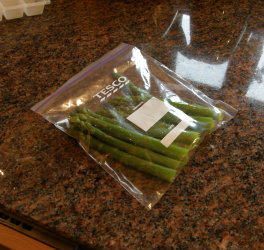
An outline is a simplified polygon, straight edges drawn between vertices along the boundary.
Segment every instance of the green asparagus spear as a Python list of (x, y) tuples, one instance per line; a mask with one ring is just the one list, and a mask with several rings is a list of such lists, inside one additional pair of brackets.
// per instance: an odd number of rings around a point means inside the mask
[(186, 162), (182, 162), (151, 151), (147, 149), (139, 147), (134, 145), (115, 138), (105, 133), (97, 128), (93, 126), (88, 122), (83, 122), (85, 121), (80, 120), (78, 114), (74, 116), (69, 118), (69, 120), (71, 127), (76, 128), (86, 133), (88, 131), (89, 134), (104, 142), (113, 146), (132, 155), (134, 155), (145, 160), (148, 160), (161, 165), (174, 169), (178, 169), (183, 166)]
[[(201, 133), (208, 130), (211, 131), (214, 129), (215, 125), (215, 123), (213, 119), (209, 117), (204, 117), (203, 117), (196, 116), (191, 118), (194, 118), (196, 120), (195, 125), (197, 126), (192, 127), (188, 127), (188, 131), (189, 130), (195, 131)], [(172, 125), (177, 125), (180, 121), (180, 119), (174, 115), (168, 112), (161, 120), (162, 121), (168, 124)], [(132, 111), (133, 110), (128, 107), (123, 107), (125, 108), (120, 108), (116, 109), (116, 112), (122, 117), (127, 117)], [(96, 113), (109, 118), (115, 118), (115, 116), (108, 110), (101, 110)]]
[[(137, 157), (124, 152), (110, 146), (96, 139), (89, 135), (84, 135), (83, 133), (79, 132), (78, 134), (78, 138), (81, 143), (81, 144), (88, 145), (92, 148), (100, 152), (100, 153), (109, 154), (109, 157), (118, 161), (119, 162), (143, 172), (159, 178), (166, 181), (171, 182), (174, 180), (177, 173), (177, 171), (173, 169), (167, 168), (157, 164), (153, 163), (152, 162), (143, 160)], [(75, 137), (77, 134), (75, 131), (74, 133)]]
[[(188, 145), (190, 149), (191, 148), (195, 147), (198, 143), (200, 139), (200, 134), (197, 132), (185, 130), (176, 138), (174, 142), (179, 143), (181, 143), (186, 146)], [(148, 135), (154, 137), (158, 139), (161, 139), (165, 137), (170, 131), (171, 130), (165, 127), (153, 126), (155, 127), (150, 128), (147, 132)]]
[(213, 119), (214, 118), (209, 117), (195, 116), (190, 116), (193, 118), (197, 121), (204, 125), (209, 132), (213, 131), (215, 127), (215, 123)]
[(115, 118), (113, 114), (108, 110), (100, 110), (95, 113), (97, 114), (104, 117), (111, 119)]
[[(78, 115), (78, 113), (80, 113), (85, 114), (89, 116), (94, 116), (92, 117), (97, 118), (103, 121), (105, 121), (113, 124), (118, 125), (131, 130), (135, 132), (136, 132), (136, 129), (129, 123), (125, 122), (123, 117), (119, 115), (118, 118), (112, 119), (114, 116), (112, 113), (109, 116), (105, 115), (100, 115), (100, 112), (96, 113), (92, 112), (85, 108), (80, 106), (76, 108), (76, 113), (73, 112), (73, 115)], [(101, 110), (103, 114), (105, 110)]]
[(181, 110), (187, 114), (192, 116), (196, 116), (209, 117), (213, 118), (214, 120), (221, 121), (223, 120), (224, 116), (223, 112), (222, 112), (217, 108), (212, 108), (198, 105), (194, 104), (190, 104), (180, 103), (174, 102), (170, 100), (167, 101), (173, 106)]
[(103, 112), (107, 110), (100, 110), (100, 113), (98, 110), (98, 113), (91, 112), (91, 111), (83, 107), (79, 106), (77, 107), (76, 108), (76, 112), (72, 112), (71, 115), (72, 116), (78, 116), (79, 113), (90, 115), (94, 117), (102, 120), (108, 122), (112, 123), (116, 125), (119, 125), (120, 123), (119, 121), (112, 119), (110, 119), (114, 117), (109, 115), (111, 118), (110, 117), (109, 119), (107, 115), (104, 116), (99, 114), (101, 113), (101, 112), (105, 114), (107, 113)]
[[(210, 108), (199, 106), (200, 107), (201, 107), (200, 111), (196, 116), (194, 111), (192, 112), (187, 113), (187, 108), (189, 104), (184, 104), (183, 108), (175, 107), (180, 109), (189, 115), (196, 120), (202, 123), (197, 126), (203, 128), (210, 130), (208, 131), (211, 131), (215, 128), (215, 123), (213, 119), (210, 115), (207, 114), (211, 113), (213, 115), (217, 116), (214, 110)], [(120, 96), (119, 97), (115, 97), (110, 99), (107, 103), (114, 106), (117, 110), (124, 112), (128, 114), (132, 112), (133, 111), (133, 107), (127, 106), (129, 102), (130, 103), (134, 103), (134, 106), (139, 105), (140, 101), (144, 101), (148, 99), (142, 100), (140, 96), (132, 96), (128, 97)], [(171, 114), (167, 114), (164, 118), (167, 122), (172, 123), (179, 122), (178, 118)], [(190, 108), (194, 110), (194, 107), (198, 107), (198, 105), (196, 105), (190, 104)], [(222, 119), (220, 113), (217, 119), (217, 120)], [(204, 117), (200, 115), (204, 112)], [(183, 105), (180, 103), (173, 103), (179, 105), (177, 104)], [(171, 104), (171, 101), (168, 102)]]
[[(196, 117), (192, 117), (195, 121), (196, 119), (195, 126), (193, 127), (189, 127), (187, 128), (201, 133), (202, 133), (208, 130), (211, 131), (214, 129), (215, 125), (215, 123), (213, 119), (209, 117), (204, 117), (194, 116)], [(180, 119), (171, 113), (168, 113), (161, 119), (165, 122), (169, 124), (178, 124), (180, 121)]]
[(112, 105), (116, 107), (117, 106), (128, 106), (126, 105), (130, 104), (130, 106), (135, 106), (139, 104), (140, 102), (144, 102), (150, 99), (151, 99), (151, 97), (147, 97), (143, 98), (142, 97), (137, 95), (138, 96), (120, 96), (114, 97), (110, 99), (105, 103), (108, 104)]
[[(200, 138), (200, 134), (197, 132), (191, 131), (185, 130), (187, 131), (183, 131), (175, 140), (174, 143), (178, 143), (182, 144), (179, 146), (184, 147), (190, 149), (194, 148), (199, 142)], [(128, 128), (128, 124), (121, 121), (119, 121), (103, 116), (106, 113), (104, 112), (108, 113), (108, 111), (104, 110), (100, 110), (102, 111), (98, 112), (103, 114), (101, 115), (91, 112), (85, 108), (79, 106), (76, 110), (77, 112), (93, 116), (94, 117), (113, 124), (118, 125), (125, 128)], [(148, 130), (146, 134), (150, 136), (154, 137), (158, 139), (162, 139), (166, 134), (170, 132), (169, 125), (163, 122), (158, 121), (153, 127)], [(129, 129), (133, 130), (132, 128)]]
[[(199, 143), (200, 139), (200, 135), (198, 132), (187, 130), (185, 130), (176, 138), (174, 142), (177, 143), (181, 143), (185, 147), (190, 148), (190, 149), (194, 147)], [(170, 125), (164, 122), (159, 121), (151, 128), (145, 133), (148, 135), (154, 137), (158, 139), (161, 139), (167, 135), (170, 131), (169, 126), (170, 128)], [(103, 116), (109, 122), (114, 122), (112, 123), (117, 124), (116, 120), (110, 118), (113, 118), (113, 115), (109, 112), (105, 110), (101, 110), (96, 114), (100, 114), (102, 118)], [(120, 126), (123, 126), (123, 124), (119, 123)]]
[[(194, 104), (190, 104), (180, 103), (174, 102), (170, 100), (167, 101), (173, 106), (181, 110), (187, 114), (193, 116), (211, 117), (212, 118), (217, 121), (220, 122), (222, 121), (224, 117), (224, 113), (220, 110), (222, 109), (214, 108), (212, 108), (198, 105)], [(147, 92), (144, 90), (137, 87), (130, 81), (129, 83), (131, 88), (135, 89), (133, 93), (136, 95), (142, 96), (141, 93), (144, 93), (144, 96), (150, 98), (151, 98), (151, 95)], [(115, 73), (112, 75), (116, 78), (118, 78), (123, 75)]]
[(149, 161), (146, 161), (139, 158), (131, 155), (127, 153), (121, 151), (99, 141), (92, 138), (91, 141), (91, 147), (94, 148), (100, 152), (104, 153), (108, 153), (110, 157), (124, 164), (146, 173), (150, 174), (164, 180), (169, 182), (173, 182), (177, 173), (177, 171), (173, 169), (167, 168)]
[(115, 125), (111, 123), (95, 118), (91, 116), (87, 117), (86, 115), (80, 113), (79, 117), (84, 121), (88, 121), (93, 125), (98, 128), (112, 135), (112, 136), (135, 144), (152, 150), (170, 157), (181, 161), (185, 161), (188, 157), (188, 150), (184, 148), (182, 148), (172, 144), (167, 148), (158, 140), (152, 137), (151, 137), (144, 135), (139, 134), (121, 127), (122, 126)]
[[(120, 111), (124, 113), (124, 116), (127, 116), (133, 111), (133, 107), (127, 105), (135, 102), (134, 106), (139, 105), (140, 101), (144, 101), (149, 99), (149, 97), (145, 98), (145, 100), (144, 100), (139, 96), (132, 96), (126, 97), (122, 96), (118, 96), (118, 97), (111, 98), (107, 103), (114, 106), (117, 110), (117, 111), (121, 112)], [(196, 128), (189, 128), (193, 130), (197, 130), (200, 132), (206, 131), (206, 130), (210, 131), (214, 130), (215, 124), (214, 120), (210, 117), (203, 117), (198, 115), (196, 116), (191, 115), (193, 116), (191, 117), (198, 121)], [(170, 113), (167, 113), (163, 118), (164, 121), (171, 124), (178, 124), (180, 121), (180, 119), (174, 115)], [(200, 106), (208, 110), (211, 108), (204, 107)], [(186, 108), (181, 111), (186, 112)], [(195, 105), (190, 105), (191, 108)], [(206, 116), (206, 114), (208, 113), (204, 112)]]

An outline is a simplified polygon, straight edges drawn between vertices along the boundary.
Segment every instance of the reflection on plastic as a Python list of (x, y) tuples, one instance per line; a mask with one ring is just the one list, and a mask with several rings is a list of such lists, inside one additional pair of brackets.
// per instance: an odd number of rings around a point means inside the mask
[(75, 102), (71, 100), (64, 104), (63, 103), (63, 108), (67, 108), (65, 109), (78, 105), (82, 105), (83, 103), (82, 98), (80, 98), (75, 101)]
[(253, 81), (250, 85), (246, 94), (246, 97), (254, 99), (258, 101), (264, 102), (264, 80), (263, 78), (262, 82), (259, 83), (258, 81)]
[(228, 61), (225, 62), (220, 64), (211, 64), (200, 61), (194, 59), (190, 59), (184, 56), (181, 52), (177, 52), (176, 62), (175, 69), (176, 74), (182, 77), (182, 78), (202, 83), (218, 89), (220, 89), (223, 85), (225, 79), (225, 75), (227, 70), (228, 65)]
[(169, 26), (165, 32), (164, 33), (162, 37), (163, 38), (167, 35), (174, 23), (175, 22), (178, 15), (178, 11), (175, 12), (177, 13), (175, 13), (173, 18)]
[(264, 44), (262, 50), (262, 54), (259, 61), (259, 62), (257, 66), (257, 70), (263, 70), (264, 68)]
[(250, 84), (246, 94), (246, 97), (254, 99), (258, 101), (264, 102), (264, 46), (263, 44), (262, 50), (262, 54), (258, 63), (256, 71), (256, 77), (257, 79), (255, 80)]
[(149, 89), (150, 87), (150, 74), (147, 63), (146, 59), (144, 58), (139, 49), (135, 48), (133, 48), (131, 60), (134, 63), (136, 67), (139, 71), (144, 82), (145, 88), (145, 89)]
[(74, 104), (70, 99), (67, 103), (63, 104), (64, 108), (66, 108), (66, 109), (71, 107), (75, 105)]
[[(161, 36), (147, 44), (145, 51), (153, 50), (153, 54), (156, 56), (183, 79), (189, 80), (200, 85), (206, 85), (216, 89), (222, 89), (225, 83), (226, 77), (230, 63), (230, 59), (240, 43), (247, 29), (247, 18), (241, 20), (235, 16), (233, 25), (222, 25), (221, 20), (227, 23), (233, 15), (241, 10), (229, 10), (227, 6), (225, 10), (221, 10), (217, 4), (213, 7), (209, 9), (204, 9), (204, 11), (211, 15), (213, 13), (212, 17), (207, 16), (203, 19), (198, 13), (203, 5), (202, 3), (190, 7), (173, 10), (176, 12), (171, 12), (171, 19), (167, 22), (162, 18), (160, 18)], [(165, 51), (165, 56), (159, 58), (156, 48)], [(168, 14), (168, 10), (164, 11), (163, 16)]]
[(183, 31), (185, 35), (186, 41), (187, 46), (190, 45), (191, 39), (190, 21), (190, 16), (186, 14), (183, 14), (182, 16), (182, 20), (181, 24)]
[(76, 103), (78, 106), (83, 104), (83, 101), (80, 99), (79, 98), (76, 102)]
[(4, 173), (0, 168), (0, 175), (2, 175), (3, 177)]
[[(185, 36), (187, 46), (190, 45), (191, 41), (191, 22), (190, 15), (186, 14), (182, 14), (181, 19), (181, 25), (180, 25)], [(177, 10), (169, 26), (165, 32), (164, 33), (162, 37), (163, 38), (165, 38), (169, 32), (172, 28), (172, 27), (176, 21), (177, 18), (179, 13)]]

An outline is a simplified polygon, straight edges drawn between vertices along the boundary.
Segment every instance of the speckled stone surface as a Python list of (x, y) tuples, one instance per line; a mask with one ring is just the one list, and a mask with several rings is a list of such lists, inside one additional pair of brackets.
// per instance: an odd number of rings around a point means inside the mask
[[(0, 205), (4, 208), (58, 233), (94, 249), (241, 249), (264, 249), (264, 103), (260, 89), (249, 96), (249, 87), (264, 86), (263, 60), (264, 42), (264, 13), (262, 1), (234, 1), (230, 0), (220, 1), (81, 1), (59, 0), (46, 7), (43, 15), (8, 21), (3, 20), (0, 24), (0, 168)], [(207, 80), (188, 79), (211, 97), (225, 101), (239, 110), (235, 118), (216, 132), (203, 144), (160, 201), (151, 211), (147, 211), (84, 153), (77, 143), (29, 109), (35, 104), (53, 92), (67, 80), (90, 63), (121, 43), (126, 42), (137, 46), (173, 69), (179, 68), (179, 52), (186, 58), (212, 65), (227, 63), (226, 70), (221, 71), (223, 80), (220, 85), (209, 86)]]

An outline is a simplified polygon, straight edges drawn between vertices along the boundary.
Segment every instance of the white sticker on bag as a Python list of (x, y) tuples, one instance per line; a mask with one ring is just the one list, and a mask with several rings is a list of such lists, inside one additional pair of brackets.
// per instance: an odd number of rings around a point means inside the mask
[[(170, 107), (160, 100), (154, 97), (153, 97), (145, 103), (133, 113), (127, 117), (128, 120), (136, 125), (143, 130), (147, 131), (153, 126), (164, 116), (170, 111)], [(165, 147), (169, 147), (173, 142), (188, 126), (192, 124), (193, 119), (181, 111), (173, 107), (174, 113), (178, 114), (176, 116), (182, 119), (182, 120), (176, 127), (172, 128), (168, 134), (160, 141)]]
[(178, 125), (171, 130), (161, 141), (162, 144), (166, 147), (167, 147), (172, 144), (175, 139), (189, 126), (189, 123), (185, 122), (186, 121), (181, 121)]
[(139, 108), (137, 110), (127, 117), (127, 119), (136, 125), (143, 130), (146, 131), (148, 130), (166, 114), (170, 109), (164, 102), (154, 97), (153, 97), (145, 103)]

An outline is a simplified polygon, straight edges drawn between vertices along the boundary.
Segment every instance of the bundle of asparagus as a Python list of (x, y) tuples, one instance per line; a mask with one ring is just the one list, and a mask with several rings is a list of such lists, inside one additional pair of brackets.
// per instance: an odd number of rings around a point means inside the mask
[[(127, 93), (123, 96), (114, 97), (104, 103), (106, 108), (95, 113), (88, 109), (83, 107), (77, 107), (75, 112), (72, 112), (69, 118), (69, 122), (70, 126), (67, 131), (71, 135), (76, 138), (81, 142), (119, 162), (143, 172), (157, 177), (168, 182), (172, 182), (180, 169), (187, 163), (190, 151), (200, 142), (201, 136), (205, 133), (214, 129), (216, 122), (223, 120), (223, 113), (211, 108), (190, 104), (176, 103), (169, 100), (170, 104), (190, 116), (198, 122), (195, 128), (190, 127), (181, 133), (169, 147), (165, 147), (160, 141), (170, 131), (171, 127), (177, 125), (180, 121), (177, 117), (170, 113), (168, 113), (150, 129), (146, 132), (140, 130), (134, 125), (124, 120), (127, 116), (133, 112), (133, 108), (153, 97), (150, 94), (143, 90), (137, 87), (130, 81), (124, 90)], [(114, 73), (115, 79), (121, 76)]]

